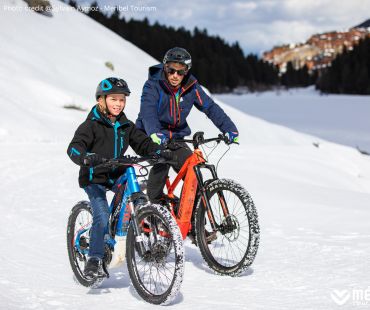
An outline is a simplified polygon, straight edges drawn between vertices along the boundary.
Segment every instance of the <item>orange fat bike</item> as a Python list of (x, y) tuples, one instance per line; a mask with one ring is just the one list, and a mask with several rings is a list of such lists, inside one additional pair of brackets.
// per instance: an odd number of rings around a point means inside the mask
[[(193, 144), (194, 149), (193, 153), (185, 162), (172, 183), (166, 178), (167, 198), (171, 213), (176, 220), (184, 240), (188, 235), (193, 238), (208, 266), (216, 272), (223, 275), (238, 276), (253, 263), (258, 249), (260, 232), (256, 208), (250, 195), (241, 185), (230, 179), (219, 179), (214, 165), (208, 163), (199, 147), (203, 144), (214, 141), (218, 144), (222, 141), (227, 143), (225, 136), (221, 134), (216, 138), (204, 139), (204, 132), (196, 132), (191, 140), (181, 139), (179, 141)], [(184, 180), (180, 198), (175, 197), (174, 192), (180, 181)], [(211, 177), (205, 179), (203, 170), (209, 170)]]

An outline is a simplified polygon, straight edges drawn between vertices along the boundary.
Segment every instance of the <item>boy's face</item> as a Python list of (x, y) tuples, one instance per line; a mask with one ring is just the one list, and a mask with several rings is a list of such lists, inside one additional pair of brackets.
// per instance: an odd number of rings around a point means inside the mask
[(126, 100), (126, 96), (123, 94), (111, 94), (106, 96), (106, 102), (107, 108), (108, 110), (111, 115), (116, 116), (120, 114), (123, 110), (125, 106)]
[[(172, 87), (179, 87), (184, 78), (187, 72), (187, 66), (183, 64), (172, 62), (171, 62), (167, 64), (166, 63), (165, 68), (166, 78)], [(179, 74), (179, 70), (180, 72), (185, 74)]]

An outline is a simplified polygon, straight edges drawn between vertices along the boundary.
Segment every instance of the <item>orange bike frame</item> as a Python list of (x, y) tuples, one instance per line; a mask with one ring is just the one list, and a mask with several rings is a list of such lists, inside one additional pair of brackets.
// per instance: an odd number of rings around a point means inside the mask
[(172, 215), (174, 216), (181, 231), (184, 240), (191, 229), (191, 218), (194, 206), (196, 195), (198, 183), (197, 178), (195, 174), (194, 167), (199, 164), (205, 163), (205, 161), (202, 153), (199, 149), (195, 149), (192, 155), (187, 159), (177, 175), (172, 185), (167, 177), (166, 184), (169, 198), (174, 198), (174, 191), (178, 184), (179, 184), (180, 180), (184, 180), (184, 182), (180, 199), (180, 205), (176, 216), (172, 209)]

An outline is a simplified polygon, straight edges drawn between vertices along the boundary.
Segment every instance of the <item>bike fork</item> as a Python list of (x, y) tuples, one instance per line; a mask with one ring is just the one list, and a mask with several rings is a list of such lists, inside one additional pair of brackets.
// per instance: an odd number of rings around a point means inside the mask
[[(219, 179), (218, 178), (214, 165), (202, 164), (194, 167), (198, 182), (201, 194), (201, 198), (206, 209), (207, 214), (212, 228), (214, 230), (219, 228), (214, 219), (214, 215), (211, 207), (209, 201), (201, 172), (200, 173), (200, 168), (207, 168), (211, 172), (213, 180)], [(220, 204), (225, 218), (228, 225), (232, 225), (232, 223), (229, 215), (230, 215), (229, 211), (224, 195), (222, 191), (218, 191), (217, 193)]]
[(200, 170), (201, 168), (205, 168), (210, 170), (213, 178), (214, 180), (218, 178), (217, 175), (216, 171), (213, 165), (203, 164), (194, 167), (194, 169), (197, 179), (199, 187), (201, 197), (203, 204), (206, 209), (207, 214), (213, 231), (215, 231), (219, 228), (215, 221), (213, 211), (210, 205), (209, 200), (207, 194), (206, 187), (205, 187), (202, 174)]
[(144, 256), (145, 255), (147, 251), (146, 251), (142, 236), (141, 231), (138, 224), (134, 207), (134, 204), (131, 198), (128, 198), (128, 204), (130, 208), (131, 212), (131, 224), (133, 227), (135, 237), (135, 241), (138, 246), (138, 251), (140, 256)]

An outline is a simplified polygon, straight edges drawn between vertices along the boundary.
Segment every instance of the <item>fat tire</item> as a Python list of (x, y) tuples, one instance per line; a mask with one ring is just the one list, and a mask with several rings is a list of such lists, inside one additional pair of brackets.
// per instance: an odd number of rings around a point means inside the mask
[(136, 217), (139, 224), (143, 218), (145, 218), (151, 214), (161, 219), (169, 229), (172, 236), (172, 242), (175, 252), (175, 266), (172, 281), (168, 289), (162, 294), (156, 295), (149, 291), (142, 282), (138, 273), (135, 257), (136, 246), (135, 245), (135, 234), (132, 225), (129, 227), (126, 246), (127, 247), (126, 254), (127, 264), (130, 277), (133, 285), (137, 293), (147, 302), (159, 305), (165, 305), (171, 303), (178, 293), (183, 279), (184, 267), (185, 263), (184, 248), (181, 234), (176, 222), (168, 209), (161, 205), (153, 204), (146, 204), (138, 208), (136, 212)]
[(86, 279), (83, 274), (83, 269), (82, 271), (77, 262), (78, 258), (76, 254), (76, 250), (74, 246), (75, 226), (78, 215), (83, 211), (90, 212), (88, 213), (92, 214), (90, 203), (86, 201), (80, 201), (73, 207), (71, 211), (68, 219), (67, 232), (67, 248), (69, 259), (70, 264), (76, 281), (80, 284), (86, 287), (93, 288), (97, 288), (103, 282), (104, 278), (98, 278), (90, 280)]
[(206, 186), (207, 197), (210, 198), (219, 191), (229, 191), (236, 195), (237, 197), (242, 203), (248, 219), (249, 229), (249, 238), (246, 252), (238, 263), (232, 266), (225, 266), (216, 260), (210, 250), (205, 235), (205, 223), (206, 209), (203, 204), (202, 199), (199, 199), (195, 213), (195, 221), (196, 241), (202, 256), (208, 266), (218, 274), (232, 276), (238, 276), (250, 267), (256, 256), (259, 244), (259, 239), (260, 231), (257, 212), (253, 201), (249, 193), (239, 184), (232, 180), (226, 179), (219, 179), (212, 182)]

